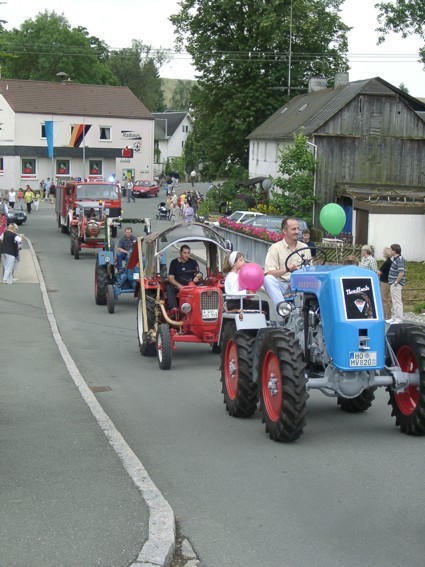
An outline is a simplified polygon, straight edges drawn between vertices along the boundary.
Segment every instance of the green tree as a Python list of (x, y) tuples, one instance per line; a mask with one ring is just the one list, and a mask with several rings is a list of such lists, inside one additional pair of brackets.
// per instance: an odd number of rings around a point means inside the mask
[[(197, 84), (192, 88), (191, 100), (195, 125), (194, 136), (207, 175), (219, 175), (227, 172), (229, 164), (248, 166), (248, 144), (245, 137), (285, 102), (289, 91), (292, 95), (306, 90), (308, 78), (319, 75), (333, 77), (336, 72), (347, 69), (347, 27), (340, 19), (338, 13), (343, 0), (181, 0), (179, 13), (171, 17), (178, 38), (177, 47), (186, 49), (192, 57), (197, 73)], [(291, 80), (288, 86), (290, 68)]]
[(190, 96), (192, 88), (192, 81), (188, 81), (178, 80), (173, 92), (170, 104), (170, 108), (177, 111), (189, 111), (190, 107)]
[(89, 37), (86, 28), (72, 28), (64, 16), (46, 10), (38, 14), (34, 20), (30, 19), (24, 21), (20, 28), (2, 34), (2, 50), (11, 56), (3, 59), (2, 76), (8, 78), (55, 81), (58, 72), (65, 72), (70, 79), (76, 82), (99, 84), (117, 84), (115, 77), (101, 59), (105, 57), (107, 52), (107, 45), (97, 38)]
[(159, 50), (154, 52), (151, 47), (142, 43), (141, 41), (133, 40), (131, 47), (118, 50), (110, 53), (109, 57), (108, 64), (114, 76), (118, 78), (119, 84), (129, 87), (132, 91), (145, 105), (152, 112), (160, 112), (165, 110), (164, 94), (162, 88), (159, 72), (160, 67), (168, 60), (168, 54), (166, 50)]
[(281, 175), (273, 179), (273, 188), (270, 204), (277, 212), (283, 216), (289, 215), (304, 218), (310, 225), (312, 221), (312, 210), (313, 204), (316, 200), (314, 193), (314, 174), (317, 166), (316, 161), (309, 146), (307, 137), (302, 133), (294, 135), (294, 143), (286, 146), (280, 151), (280, 160), (278, 170)]
[[(379, 43), (385, 42), (385, 37), (389, 32), (401, 33), (403, 38), (416, 34), (425, 41), (425, 4), (423, 0), (392, 0), (390, 1), (380, 2), (375, 5), (380, 12), (378, 16), (378, 21), (380, 25), (376, 30), (382, 34), (379, 39)], [(425, 46), (420, 49), (420, 55), (423, 62), (425, 62)]]

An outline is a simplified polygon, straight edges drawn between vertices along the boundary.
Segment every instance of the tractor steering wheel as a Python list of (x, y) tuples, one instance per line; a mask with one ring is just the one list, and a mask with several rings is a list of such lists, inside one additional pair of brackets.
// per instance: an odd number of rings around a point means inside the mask
[[(301, 262), (300, 267), (310, 265), (315, 261), (316, 257), (308, 259), (306, 259), (304, 254), (301, 254), (302, 251), (307, 250), (311, 250), (309, 246), (305, 246), (294, 251), (286, 258), (285, 264), (285, 268), (289, 273), (289, 261), (295, 254), (301, 258)], [(327, 258), (325, 249), (321, 248), (315, 246), (316, 252), (316, 256), (318, 251), (323, 257), (323, 261), (318, 262), (319, 265), (323, 265), (327, 262)]]

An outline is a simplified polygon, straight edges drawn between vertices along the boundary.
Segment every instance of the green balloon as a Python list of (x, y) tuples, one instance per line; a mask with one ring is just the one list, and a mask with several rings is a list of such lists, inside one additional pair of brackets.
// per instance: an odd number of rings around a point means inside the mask
[(335, 203), (331, 203), (326, 205), (321, 209), (320, 214), (320, 222), (324, 230), (330, 234), (336, 236), (340, 233), (346, 222), (346, 215), (344, 209), (339, 205)]

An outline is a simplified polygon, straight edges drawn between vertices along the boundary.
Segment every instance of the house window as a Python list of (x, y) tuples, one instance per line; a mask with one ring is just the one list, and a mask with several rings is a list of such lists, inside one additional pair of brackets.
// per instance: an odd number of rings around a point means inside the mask
[(188, 125), (182, 125), (182, 132), (184, 132), (188, 133), (189, 129)]
[(26, 176), (30, 175), (31, 176), (35, 176), (36, 174), (36, 160), (31, 158), (23, 158), (21, 164), (22, 162), (21, 172), (22, 170), (22, 175)]
[(41, 137), (42, 139), (46, 139), (46, 133), (45, 124), (41, 124)]
[(90, 175), (102, 175), (102, 162), (99, 160), (90, 160), (89, 163), (89, 169)]
[(0, 157), (0, 175), (4, 173), (4, 158), (2, 157)]
[(70, 160), (59, 159), (61, 160), (56, 160), (56, 175), (69, 175), (70, 173)]
[(111, 128), (109, 127), (103, 127), (101, 126), (100, 128), (99, 139), (104, 141), (109, 140), (107, 141), (111, 140)]

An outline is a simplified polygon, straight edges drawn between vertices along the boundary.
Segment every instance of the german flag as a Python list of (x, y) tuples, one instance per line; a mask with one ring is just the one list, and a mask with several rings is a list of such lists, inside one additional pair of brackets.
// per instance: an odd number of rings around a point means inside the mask
[(73, 127), (69, 143), (69, 147), (80, 147), (81, 144), (84, 138), (87, 134), (91, 127), (91, 125), (83, 124), (78, 124)]

